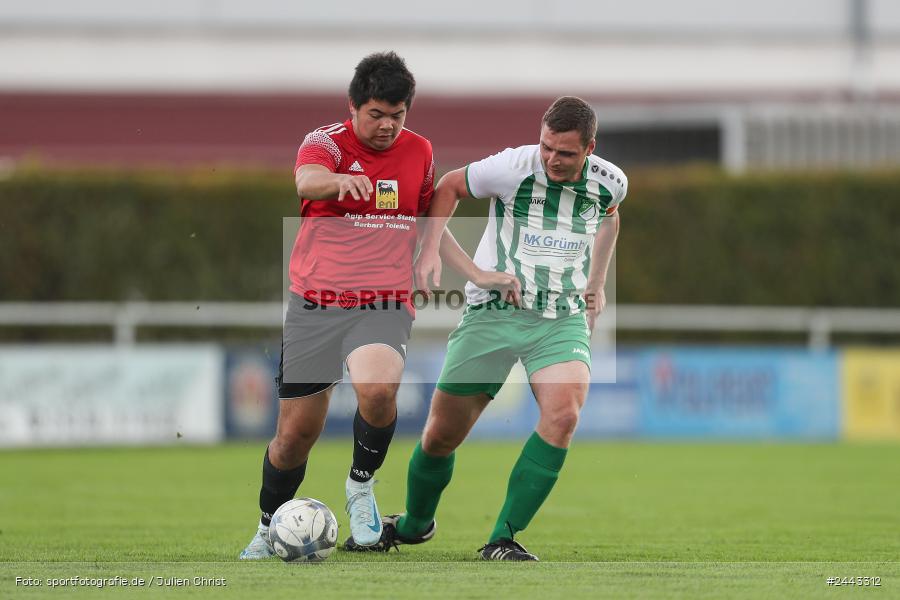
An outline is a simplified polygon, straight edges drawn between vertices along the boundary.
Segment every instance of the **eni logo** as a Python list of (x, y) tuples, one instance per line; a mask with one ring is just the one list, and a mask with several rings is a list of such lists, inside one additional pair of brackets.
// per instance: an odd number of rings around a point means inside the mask
[(398, 184), (397, 180), (377, 180), (376, 185), (376, 209), (399, 209), (399, 201)]

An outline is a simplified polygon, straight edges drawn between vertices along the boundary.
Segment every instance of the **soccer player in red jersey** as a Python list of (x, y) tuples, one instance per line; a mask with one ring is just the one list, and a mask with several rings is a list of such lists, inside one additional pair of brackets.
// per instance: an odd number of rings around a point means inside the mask
[(414, 96), (416, 82), (402, 59), (392, 52), (369, 55), (358, 64), (349, 88), (350, 119), (309, 132), (299, 149), (295, 171), (296, 188), (301, 201), (301, 224), (290, 259), (290, 298), (283, 331), (281, 366), (278, 377), (280, 405), (276, 434), (267, 447), (263, 462), (260, 507), (262, 514), (256, 535), (239, 557), (243, 559), (267, 558), (275, 553), (268, 540), (268, 526), (277, 507), (293, 498), (304, 477), (309, 453), (324, 426), (331, 390), (341, 379), (345, 361), (358, 402), (353, 428), (353, 458), (346, 484), (347, 506), (353, 539), (362, 547), (378, 543), (383, 528), (373, 493), (373, 473), (383, 464), (396, 424), (396, 395), (402, 373), (413, 317), (411, 294), (413, 288), (412, 267), (416, 243), (415, 218), (426, 211), (433, 193), (434, 165), (430, 141), (403, 127)]

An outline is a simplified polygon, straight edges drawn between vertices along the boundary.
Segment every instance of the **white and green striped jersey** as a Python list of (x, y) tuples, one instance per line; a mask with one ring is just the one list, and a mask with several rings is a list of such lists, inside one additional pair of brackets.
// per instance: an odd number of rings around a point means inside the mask
[[(501, 271), (516, 275), (522, 284), (524, 308), (540, 311), (544, 317), (555, 318), (579, 312), (585, 308), (583, 296), (590, 267), (591, 250), (601, 219), (615, 211), (627, 193), (627, 178), (617, 166), (597, 156), (590, 155), (584, 166), (581, 179), (577, 182), (557, 183), (549, 180), (544, 170), (538, 144), (509, 149), (466, 166), (466, 182), (469, 194), (475, 198), (491, 198), (489, 220), (473, 260), (482, 270)], [(466, 286), (467, 302), (475, 306), (491, 299), (488, 292), (468, 282)]]

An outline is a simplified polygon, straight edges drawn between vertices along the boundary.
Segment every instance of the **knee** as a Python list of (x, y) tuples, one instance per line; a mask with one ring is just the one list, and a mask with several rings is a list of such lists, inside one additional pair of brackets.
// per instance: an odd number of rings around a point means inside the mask
[(395, 384), (387, 383), (371, 383), (357, 386), (356, 390), (358, 401), (367, 405), (376, 406), (393, 406), (396, 397), (397, 387)]
[(367, 384), (357, 388), (357, 396), (360, 412), (367, 423), (376, 427), (386, 427), (396, 418), (396, 386), (392, 384)]
[(556, 412), (551, 418), (552, 427), (561, 434), (571, 436), (574, 432), (577, 426), (579, 419), (579, 412), (577, 408), (574, 407)]
[(559, 445), (563, 443), (567, 446), (576, 429), (579, 419), (579, 406), (575, 403), (558, 408), (542, 416), (545, 431), (554, 438), (546, 441)]
[(430, 456), (434, 456), (445, 457), (450, 455), (459, 445), (462, 441), (445, 431), (440, 430), (429, 423), (426, 425), (421, 442), (423, 451)]
[(318, 437), (318, 432), (302, 431), (294, 431), (288, 432), (280, 431), (270, 443), (268, 449), (270, 462), (278, 468), (286, 469), (293, 468), (300, 465), (308, 458), (309, 452)]

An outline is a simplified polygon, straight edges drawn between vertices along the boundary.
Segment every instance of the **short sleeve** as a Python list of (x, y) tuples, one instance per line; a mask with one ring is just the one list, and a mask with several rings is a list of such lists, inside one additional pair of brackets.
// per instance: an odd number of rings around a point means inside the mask
[(341, 161), (341, 152), (336, 142), (332, 139), (330, 135), (320, 130), (316, 130), (306, 135), (298, 151), (294, 172), (302, 165), (315, 164), (324, 166), (333, 172), (336, 172)]
[(417, 213), (419, 215), (425, 214), (429, 208), (434, 192), (434, 181), (435, 167), (433, 155), (432, 153), (424, 176), (419, 198)]
[(621, 182), (615, 191), (616, 192), (606, 211), (606, 216), (611, 215), (617, 211), (619, 205), (625, 198), (627, 194), (628, 182), (627, 178), (624, 173), (620, 169), (618, 173)]
[(516, 159), (516, 149), (508, 148), (503, 151), (468, 165), (465, 172), (467, 190), (470, 196), (474, 198), (484, 199), (494, 197), (502, 197), (511, 187), (516, 185), (521, 178), (520, 169), (515, 167)]

